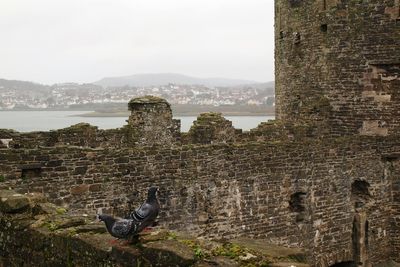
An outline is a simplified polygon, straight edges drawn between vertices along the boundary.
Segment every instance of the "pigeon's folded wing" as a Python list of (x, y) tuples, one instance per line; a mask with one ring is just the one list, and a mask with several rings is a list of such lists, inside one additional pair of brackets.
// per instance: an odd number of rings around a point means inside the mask
[(132, 211), (131, 218), (137, 221), (141, 221), (143, 220), (150, 215), (153, 209), (153, 206), (148, 203), (145, 203), (141, 205), (141, 207), (133, 212)]
[(122, 220), (120, 221), (116, 221), (112, 229), (113, 234), (120, 237), (125, 237), (131, 232), (135, 231), (137, 227), (137, 225), (132, 222), (134, 221), (128, 220)]

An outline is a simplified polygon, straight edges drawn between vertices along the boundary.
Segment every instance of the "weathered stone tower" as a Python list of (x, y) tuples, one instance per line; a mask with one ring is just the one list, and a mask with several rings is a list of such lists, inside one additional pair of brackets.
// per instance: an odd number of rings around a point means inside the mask
[(132, 99), (128, 104), (128, 108), (131, 112), (126, 129), (128, 129), (128, 139), (137, 144), (146, 145), (146, 144), (151, 145), (157, 144), (166, 145), (176, 142), (180, 135), (180, 120), (176, 120), (172, 118), (172, 111), (169, 103), (164, 99), (152, 96), (141, 97)]
[(357, 134), (385, 136), (400, 132), (400, 0), (276, 0), (276, 26), (275, 41), (277, 118), (287, 122), (323, 122), (330, 126), (332, 134), (337, 135)]

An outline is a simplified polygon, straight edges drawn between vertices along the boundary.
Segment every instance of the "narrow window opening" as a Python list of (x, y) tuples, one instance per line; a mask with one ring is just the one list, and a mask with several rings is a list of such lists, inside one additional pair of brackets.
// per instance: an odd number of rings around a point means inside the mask
[(321, 32), (326, 33), (328, 30), (328, 25), (326, 24), (322, 24), (320, 27)]
[(282, 31), (280, 31), (280, 39), (283, 39), (284, 37), (284, 32)]
[(333, 265), (329, 266), (332, 267), (355, 267), (356, 265), (354, 261), (346, 261), (348, 262), (343, 262), (337, 263)]
[(369, 201), (371, 197), (371, 195), (369, 191), (370, 184), (365, 181), (357, 180), (352, 183), (351, 188), (351, 200), (353, 201), (355, 209), (364, 207)]
[(289, 205), (290, 210), (293, 212), (301, 212), (305, 211), (305, 199), (306, 193), (302, 192), (297, 192), (293, 194), (292, 194), (290, 198)]
[(323, 0), (323, 10), (326, 10), (327, 9), (327, 5), (326, 0)]
[(368, 182), (364, 181), (357, 180), (353, 182), (351, 188), (351, 194), (353, 199), (357, 201), (363, 201), (368, 200), (371, 196), (369, 190), (370, 185)]
[(42, 165), (40, 164), (26, 164), (28, 165), (24, 165), (20, 166), (21, 172), (21, 178), (26, 179), (40, 177), (42, 176)]
[(295, 219), (297, 223), (304, 221), (306, 217), (306, 205), (305, 203), (306, 193), (302, 192), (296, 192), (290, 196), (289, 205), (289, 207), (290, 211), (296, 213), (296, 215)]
[(289, 3), (290, 7), (297, 7), (301, 5), (299, 4), (301, 4), (303, 0), (289, 0)]

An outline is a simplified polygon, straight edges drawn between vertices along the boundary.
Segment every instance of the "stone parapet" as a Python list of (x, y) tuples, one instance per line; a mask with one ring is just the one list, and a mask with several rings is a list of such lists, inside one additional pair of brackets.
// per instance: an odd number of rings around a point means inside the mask
[(218, 242), (195, 238), (185, 233), (173, 232), (163, 229), (156, 229), (149, 233), (141, 233), (137, 244), (125, 244), (121, 241), (117, 241), (108, 234), (103, 223), (96, 222), (93, 215), (68, 215), (67, 210), (46, 202), (44, 198), (37, 194), (23, 195), (4, 189), (0, 194), (1, 203), (0, 208), (0, 266), (121, 266), (139, 267), (154, 266), (203, 266), (207, 267), (216, 266), (226, 267), (231, 266), (281, 266), (282, 262), (291, 265), (295, 264), (300, 267), (308, 267), (304, 251), (271, 245), (265, 240), (237, 240)]

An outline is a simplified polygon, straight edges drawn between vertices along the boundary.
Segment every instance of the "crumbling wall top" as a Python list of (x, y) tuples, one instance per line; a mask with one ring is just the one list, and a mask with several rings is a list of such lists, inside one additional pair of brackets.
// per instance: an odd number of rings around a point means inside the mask
[(232, 122), (224, 118), (221, 113), (207, 112), (209, 113), (202, 113), (193, 124), (193, 125), (190, 129), (188, 134), (190, 142), (195, 143), (208, 144), (206, 143), (221, 142), (225, 143), (228, 142), (233, 142), (235, 139), (237, 134), (236, 129), (232, 126)]
[(159, 105), (163, 106), (163, 105), (169, 108), (170, 108), (170, 104), (164, 99), (159, 97), (147, 95), (148, 96), (139, 97), (131, 99), (128, 104), (128, 109), (131, 111), (136, 110), (138, 106), (149, 105)]

